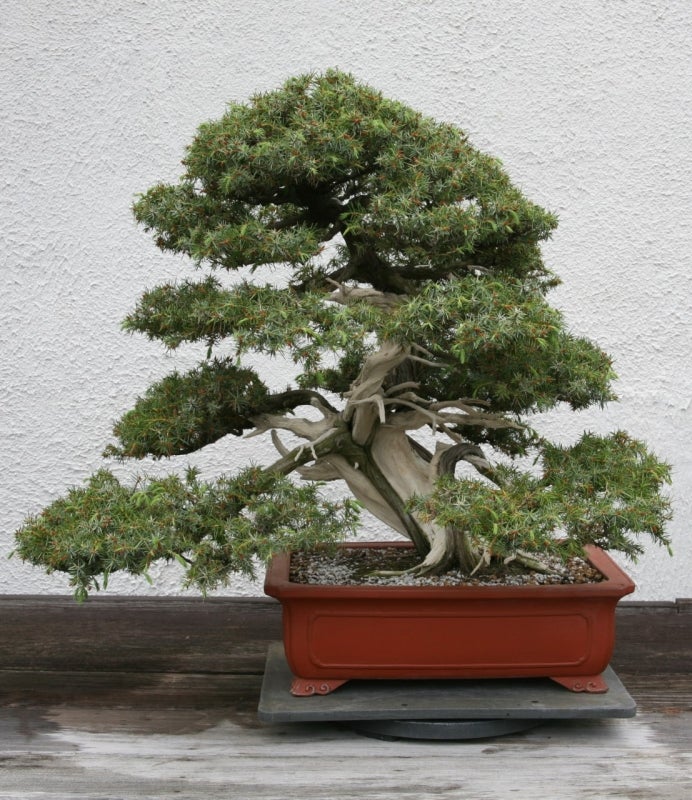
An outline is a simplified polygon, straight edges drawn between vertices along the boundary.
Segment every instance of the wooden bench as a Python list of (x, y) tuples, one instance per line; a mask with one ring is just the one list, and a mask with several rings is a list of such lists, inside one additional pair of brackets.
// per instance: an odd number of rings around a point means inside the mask
[(95, 598), (81, 605), (66, 597), (3, 596), (0, 600), (0, 800), (35, 798), (237, 798), (453, 798), (657, 798), (685, 800), (692, 796), (692, 600), (673, 603), (621, 603), (617, 615), (618, 635), (612, 666), (639, 705), (636, 719), (551, 722), (524, 733), (496, 739), (459, 743), (366, 740), (349, 729), (327, 724), (262, 725), (256, 711), (268, 643), (280, 639), (280, 607), (269, 599)]

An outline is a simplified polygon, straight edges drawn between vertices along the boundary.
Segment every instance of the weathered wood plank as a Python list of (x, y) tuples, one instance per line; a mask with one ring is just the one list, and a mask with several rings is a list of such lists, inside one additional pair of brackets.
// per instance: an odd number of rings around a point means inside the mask
[(255, 716), (267, 644), (280, 637), (280, 608), (271, 601), (224, 599), (205, 601), (169, 598), (98, 598), (81, 607), (68, 598), (0, 598), (0, 800), (152, 800), (156, 798), (278, 800), (460, 798), (482, 800), (510, 797), (525, 800), (554, 796), (566, 800), (649, 800), (687, 800), (692, 794), (692, 617), (686, 604), (626, 605), (618, 610), (618, 643), (613, 665), (640, 708), (636, 719), (549, 723), (520, 735), (462, 743), (389, 742), (363, 738), (346, 728), (325, 724), (261, 725)]
[[(223, 708), (230, 718), (236, 709), (243, 714), (256, 712), (262, 678), (260, 674), (138, 673), (94, 671), (79, 672), (16, 670), (0, 670), (0, 707), (33, 704), (47, 705), (54, 704), (104, 708), (109, 705), (155, 708), (195, 708), (202, 709)], [(692, 713), (692, 674), (688, 672), (679, 674), (663, 673), (659, 676), (637, 673), (619, 672), (618, 676), (637, 703), (640, 710), (671, 714)]]
[(642, 715), (634, 720), (552, 723), (525, 733), (496, 740), (446, 743), (389, 742), (362, 738), (347, 729), (328, 725), (292, 725), (250, 728), (224, 721), (196, 719), (197, 730), (174, 714), (168, 731), (142, 729), (142, 714), (135, 709), (121, 709), (119, 717), (107, 716), (100, 726), (98, 710), (54, 707), (32, 715), (20, 709), (0, 722), (2, 772), (0, 795), (4, 800), (47, 798), (54, 800), (104, 800), (181, 797), (186, 799), (309, 800), (374, 798), (381, 800), (452, 798), (491, 800), (508, 797), (530, 800), (540, 797), (559, 797), (564, 800), (627, 799), (687, 800), (692, 794), (692, 731), (689, 718)]
[(275, 601), (260, 599), (213, 599), (209, 600), (166, 598), (95, 598), (81, 605), (69, 597), (1, 597), (0, 602), (0, 669), (140, 671), (202, 672), (262, 672), (267, 644), (281, 638), (280, 608)]
[(223, 709), (225, 714), (256, 712), (263, 676), (253, 674), (145, 673), (92, 671), (74, 672), (60, 671), (0, 670), (0, 707), (36, 705), (68, 705), (81, 708), (129, 707), (155, 709)]
[(619, 604), (616, 615), (616, 643), (612, 661), (613, 667), (618, 670), (656, 675), (665, 672), (677, 673), (692, 672), (692, 613), (688, 613), (692, 605), (685, 600), (675, 603), (665, 603)]
[[(77, 604), (69, 597), (7, 597), (0, 597), (0, 669), (137, 671), (142, 672), (263, 672), (267, 644), (281, 637), (280, 608), (274, 601), (257, 598), (250, 599), (218, 598), (208, 600), (169, 598), (95, 598), (84, 604)], [(623, 604), (618, 607), (616, 647), (612, 663), (616, 671), (658, 674), (662, 672), (681, 673), (692, 670), (692, 604), (681, 600), (677, 603)]]
[(657, 712), (668, 715), (692, 714), (692, 673), (688, 672), (679, 674), (671, 673), (663, 673), (659, 675), (654, 675), (638, 673), (624, 673), (620, 672), (619, 677), (638, 705), (638, 709), (643, 712)]

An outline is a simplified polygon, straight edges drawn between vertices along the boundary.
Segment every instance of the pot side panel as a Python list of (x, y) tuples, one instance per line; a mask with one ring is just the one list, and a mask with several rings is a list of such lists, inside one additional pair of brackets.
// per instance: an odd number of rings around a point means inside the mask
[(288, 661), (295, 675), (304, 677), (341, 678), (519, 677), (600, 674), (606, 667), (612, 654), (613, 636), (612, 611), (588, 609), (572, 613), (550, 614), (485, 614), (478, 616), (457, 616), (425, 614), (414, 617), (395, 614), (337, 613), (290, 613), (285, 615), (284, 642)]
[(592, 651), (592, 628), (589, 618), (581, 614), (532, 616), (512, 615), (472, 617), (422, 616), (414, 618), (380, 614), (375, 619), (357, 615), (327, 615), (317, 613), (308, 622), (309, 659), (313, 666), (331, 672), (336, 668), (403, 671), (417, 670), (444, 671), (453, 668), (492, 670), (503, 669), (511, 664), (533, 669), (575, 668), (587, 661)]
[(605, 575), (602, 583), (568, 586), (487, 588), (434, 591), (409, 589), (312, 586), (290, 583), (288, 555), (277, 557), (270, 568), (264, 590), (282, 602), (285, 654), (293, 674), (300, 679), (347, 680), (361, 678), (441, 678), (596, 677), (607, 668), (614, 645), (614, 612), (618, 599), (634, 590), (634, 584), (604, 552), (589, 547), (590, 562)]

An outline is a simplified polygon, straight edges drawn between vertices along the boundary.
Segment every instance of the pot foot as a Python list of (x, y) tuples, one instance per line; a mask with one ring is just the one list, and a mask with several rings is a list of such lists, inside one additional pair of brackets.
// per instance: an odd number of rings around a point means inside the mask
[(551, 676), (551, 680), (558, 683), (573, 692), (583, 692), (587, 693), (600, 694), (608, 692), (609, 687), (601, 675), (583, 676), (571, 677), (563, 676), (557, 677)]
[(323, 680), (305, 679), (295, 676), (292, 682), (290, 691), (293, 696), (327, 695), (348, 681), (344, 680)]

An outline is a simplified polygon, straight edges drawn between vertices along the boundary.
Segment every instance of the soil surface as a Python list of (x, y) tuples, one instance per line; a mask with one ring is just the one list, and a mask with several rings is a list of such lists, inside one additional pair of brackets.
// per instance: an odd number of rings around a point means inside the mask
[[(370, 549), (345, 547), (337, 550), (293, 553), (291, 557), (290, 579), (297, 583), (323, 585), (394, 585), (417, 586), (490, 585), (531, 585), (570, 584), (600, 582), (604, 576), (582, 558), (571, 558), (564, 562), (554, 557), (546, 557), (541, 560), (551, 569), (548, 574), (529, 569), (515, 562), (505, 565), (481, 568), (472, 576), (464, 575), (458, 571), (452, 571), (439, 576), (418, 576), (407, 574), (406, 570), (415, 566), (420, 560), (414, 550), (408, 548), (388, 547)], [(377, 573), (391, 571), (398, 574), (384, 575)]]

